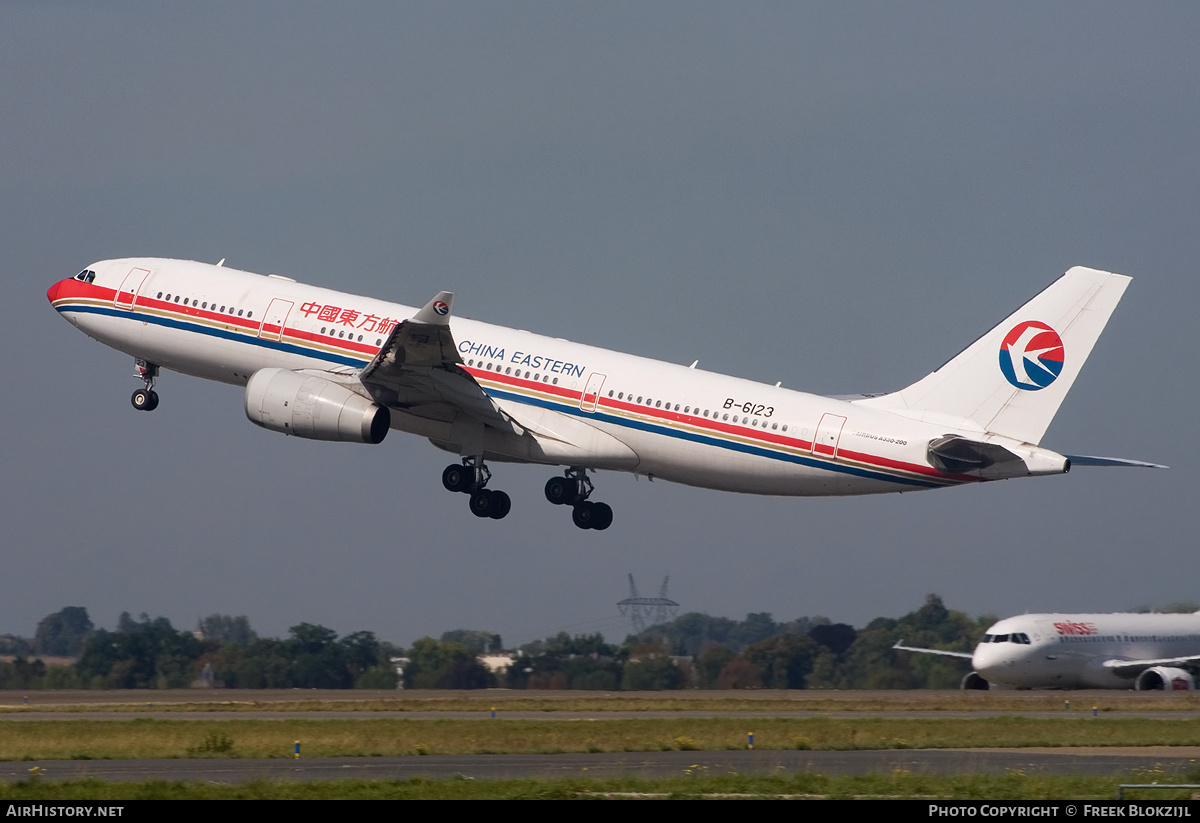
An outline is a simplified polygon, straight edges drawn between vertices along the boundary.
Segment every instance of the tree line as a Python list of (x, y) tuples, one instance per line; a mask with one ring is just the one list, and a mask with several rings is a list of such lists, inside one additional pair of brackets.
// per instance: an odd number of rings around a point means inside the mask
[[(283, 639), (258, 637), (247, 618), (215, 614), (201, 620), (197, 632), (176, 630), (166, 618), (121, 614), (114, 631), (95, 628), (83, 607), (67, 607), (41, 620), (32, 639), (0, 635), (0, 654), (12, 659), (0, 664), (0, 689), (75, 688), (182, 688), (194, 685), (233, 688), (474, 688), (617, 690), (724, 689), (902, 689), (955, 687), (967, 669), (955, 659), (893, 651), (895, 641), (970, 652), (995, 617), (974, 617), (946, 608), (939, 596), (930, 594), (919, 608), (901, 618), (877, 618), (861, 629), (818, 616), (777, 623), (769, 613), (750, 613), (742, 621), (692, 612), (612, 644), (600, 634), (559, 634), (505, 652), (500, 634), (461, 629), (419, 639), (405, 649), (360, 630), (340, 638), (333, 630), (306, 622), (292, 627)], [(495, 672), (480, 659), (486, 653), (508, 655), (508, 668)]]
[(692, 612), (628, 638), (622, 646), (606, 645), (600, 635), (568, 636), (564, 634), (523, 647), (501, 683), (511, 688), (588, 689), (806, 689), (883, 689), (954, 688), (967, 670), (953, 659), (897, 652), (891, 648), (901, 638), (913, 644), (970, 652), (996, 617), (971, 618), (964, 613), (947, 609), (938, 595), (929, 595), (922, 607), (898, 619), (876, 618), (862, 630), (818, 616), (779, 623), (768, 613), (752, 613), (740, 621)]
[[(390, 658), (398, 651), (369, 632), (356, 632), (341, 638), (333, 630), (305, 622), (291, 628), (286, 639), (260, 638), (253, 632), (247, 618), (216, 614), (204, 619), (196, 632), (176, 630), (167, 618), (132, 617), (123, 612), (114, 631), (95, 628), (83, 607), (68, 607), (41, 620), (33, 640), (10, 636), (0, 637), (0, 653), (14, 656), (12, 662), (0, 663), (0, 689), (101, 689), (182, 688), (200, 686), (236, 688), (396, 688), (398, 679)], [(47, 665), (41, 657), (75, 657), (70, 665)]]

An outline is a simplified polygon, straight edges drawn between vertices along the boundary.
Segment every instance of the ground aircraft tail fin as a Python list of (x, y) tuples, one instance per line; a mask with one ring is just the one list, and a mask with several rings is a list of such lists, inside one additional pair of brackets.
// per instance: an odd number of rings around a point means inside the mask
[(931, 422), (973, 424), (979, 431), (999, 434), (1035, 445), (1040, 441), (1130, 281), (1127, 276), (1076, 266), (1010, 316), (939, 369), (901, 391), (857, 401), (859, 405), (884, 409)]

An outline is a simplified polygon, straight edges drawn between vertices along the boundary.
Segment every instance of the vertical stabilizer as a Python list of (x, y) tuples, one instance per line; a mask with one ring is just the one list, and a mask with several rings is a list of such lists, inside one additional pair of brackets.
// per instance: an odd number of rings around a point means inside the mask
[(952, 423), (955, 419), (972, 422), (982, 431), (999, 434), (1033, 444), (1039, 443), (1130, 281), (1127, 276), (1081, 267), (1075, 267), (942, 367), (907, 388), (889, 395), (861, 400), (857, 404), (893, 411), (915, 419)]

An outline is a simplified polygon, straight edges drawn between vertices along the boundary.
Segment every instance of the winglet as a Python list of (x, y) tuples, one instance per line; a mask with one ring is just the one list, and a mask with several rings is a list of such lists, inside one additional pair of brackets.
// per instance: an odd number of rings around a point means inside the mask
[(412, 317), (413, 322), (429, 325), (448, 326), (452, 310), (454, 296), (453, 292), (443, 291), (438, 294)]
[[(449, 327), (449, 323), (454, 294), (444, 291), (439, 293), (410, 319), (398, 323), (370, 363), (359, 372), (359, 379), (365, 384), (375, 379), (381, 368), (386, 372), (390, 366), (401, 370), (407, 366), (433, 366), (460, 362)], [(426, 328), (419, 335), (413, 336), (414, 326)], [(436, 328), (436, 333), (428, 327)]]

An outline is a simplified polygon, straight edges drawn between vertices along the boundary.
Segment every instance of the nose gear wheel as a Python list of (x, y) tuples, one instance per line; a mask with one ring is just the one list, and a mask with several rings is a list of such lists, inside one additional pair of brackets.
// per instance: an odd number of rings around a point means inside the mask
[(160, 369), (157, 365), (141, 359), (135, 359), (135, 376), (139, 377), (144, 383), (144, 388), (134, 392), (131, 397), (131, 403), (136, 410), (143, 411), (152, 411), (158, 407), (159, 398), (153, 388)]

